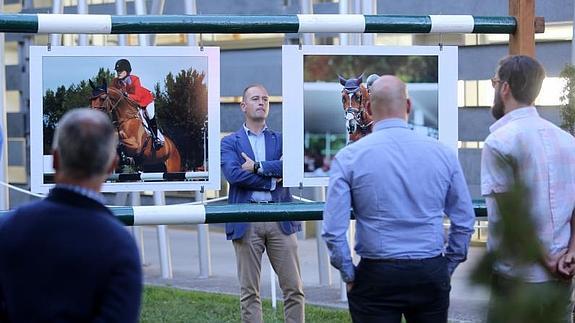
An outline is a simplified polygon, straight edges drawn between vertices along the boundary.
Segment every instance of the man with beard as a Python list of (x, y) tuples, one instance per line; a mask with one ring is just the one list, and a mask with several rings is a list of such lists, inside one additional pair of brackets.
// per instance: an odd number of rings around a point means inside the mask
[[(509, 297), (515, 282), (521, 282), (528, 289), (540, 291), (549, 288), (557, 288), (565, 293), (565, 309), (568, 305), (569, 293), (569, 282), (560, 278), (558, 271), (558, 264), (565, 264), (563, 256), (567, 250), (575, 207), (575, 139), (569, 134), (545, 119), (541, 118), (533, 104), (540, 91), (545, 75), (545, 71), (539, 62), (529, 56), (509, 56), (499, 62), (496, 74), (491, 80), (495, 93), (492, 115), (498, 120), (490, 127), (490, 134), (485, 141), (482, 154), (481, 173), (481, 192), (486, 199), (489, 224), (489, 237), (487, 246), (490, 251), (499, 248), (501, 239), (495, 226), (501, 219), (498, 206), (508, 196), (519, 181), (525, 185), (529, 195), (524, 200), (530, 212), (524, 215), (533, 221), (537, 239), (542, 247), (543, 257), (539, 262), (525, 264), (509, 259), (498, 259), (494, 265), (492, 279), (492, 305)], [(543, 297), (536, 312), (549, 313), (552, 306), (557, 306)], [(491, 308), (488, 321), (493, 322), (505, 321)]]

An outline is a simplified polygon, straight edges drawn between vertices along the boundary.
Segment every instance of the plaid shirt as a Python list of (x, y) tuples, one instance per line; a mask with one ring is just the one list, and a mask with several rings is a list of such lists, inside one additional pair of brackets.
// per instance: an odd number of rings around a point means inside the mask
[[(500, 241), (493, 230), (493, 224), (500, 220), (494, 194), (508, 192), (518, 177), (528, 186), (531, 196), (525, 200), (529, 205), (536, 229), (537, 237), (548, 254), (554, 254), (567, 248), (570, 235), (570, 219), (575, 206), (575, 138), (548, 121), (540, 117), (535, 107), (530, 106), (514, 110), (508, 113), (489, 128), (491, 133), (486, 139), (482, 154), (481, 171), (481, 193), (486, 197), (489, 225), (489, 237), (487, 247), (492, 250), (498, 247)], [(512, 277), (518, 277), (528, 282), (544, 282), (552, 279), (539, 264), (520, 266), (509, 261), (501, 261), (496, 264), (494, 269), (501, 274)], [(513, 163), (518, 167), (515, 175), (512, 167)]]

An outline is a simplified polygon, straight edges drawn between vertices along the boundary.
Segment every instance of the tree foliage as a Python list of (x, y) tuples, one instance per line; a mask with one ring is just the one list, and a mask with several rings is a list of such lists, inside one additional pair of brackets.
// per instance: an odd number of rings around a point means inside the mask
[(304, 80), (307, 82), (322, 81), (329, 82), (338, 82), (338, 75), (348, 78), (355, 77), (364, 73), (364, 81), (368, 75), (373, 74), (383, 75), (388, 74), (397, 76), (405, 82), (410, 83), (438, 83), (438, 62), (437, 57), (431, 56), (377, 56), (369, 55), (363, 56), (341, 55), (319, 55), (317, 56), (306, 56), (304, 62)]
[(561, 127), (573, 135), (575, 135), (575, 66), (567, 64), (559, 76), (565, 80), (565, 84), (562, 90), (562, 94), (560, 98), (562, 104), (561, 107), (561, 114), (562, 122)]
[[(84, 80), (77, 84), (73, 84), (68, 87), (62, 86), (57, 87), (55, 91), (51, 89), (47, 89), (43, 98), (43, 117), (44, 133), (43, 137), (44, 151), (45, 155), (50, 154), (54, 132), (61, 117), (68, 111), (75, 108), (88, 107), (90, 95), (92, 90), (89, 84), (88, 80)], [(100, 68), (96, 76), (91, 79), (93, 82), (100, 83), (105, 79), (109, 82), (113, 78), (113, 74), (107, 69)]]
[(180, 71), (176, 76), (170, 73), (165, 77), (164, 86), (166, 90), (162, 91), (158, 83), (155, 88), (155, 100), (158, 122), (164, 133), (174, 140), (180, 152), (184, 169), (190, 170), (199, 168), (203, 165), (204, 153), (204, 138), (207, 144), (207, 112), (208, 108), (207, 87), (205, 80), (206, 75), (193, 69)]

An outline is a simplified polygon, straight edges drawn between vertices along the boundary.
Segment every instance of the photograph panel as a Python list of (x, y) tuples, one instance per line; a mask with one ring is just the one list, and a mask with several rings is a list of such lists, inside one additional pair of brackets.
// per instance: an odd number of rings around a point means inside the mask
[[(329, 50), (327, 46), (304, 46), (302, 50), (284, 47), (284, 62), (289, 61), (293, 70), (298, 70), (293, 64), (301, 63), (300, 73), (289, 71), (284, 77), (283, 84), (290, 84), (291, 92), (284, 92), (284, 103), (288, 108), (297, 110), (297, 101), (301, 102), (301, 114), (291, 111), (284, 116), (290, 124), (283, 132), (291, 138), (301, 138), (301, 142), (290, 143), (285, 151), (287, 167), (291, 178), (284, 179), (288, 186), (327, 186), (331, 161), (339, 150), (370, 133), (373, 122), (365, 105), (369, 97), (369, 86), (379, 75), (395, 75), (407, 84), (408, 94), (412, 104), (412, 110), (407, 124), (415, 131), (440, 140), (444, 139), (440, 132), (441, 110), (456, 109), (456, 105), (449, 108), (451, 100), (444, 101), (443, 108), (440, 102), (440, 50), (418, 47), (408, 48), (386, 47), (342, 47)], [(457, 73), (457, 69), (444, 69), (443, 73)], [(294, 126), (299, 123), (303, 124), (301, 130)], [(443, 123), (448, 119), (444, 112)], [(301, 92), (296, 90), (301, 85)], [(449, 134), (452, 130), (445, 129)], [(454, 127), (449, 125), (443, 127)]]
[(117, 131), (119, 144), (117, 148), (119, 166), (104, 185), (103, 191), (172, 190), (191, 190), (219, 186), (219, 149), (212, 150), (220, 145), (209, 142), (219, 139), (219, 81), (219, 49), (206, 47), (204, 51), (187, 48), (146, 48), (124, 47), (89, 48), (77, 47), (47, 50), (42, 47), (32, 48), (31, 75), (37, 75), (32, 80), (32, 119), (39, 118), (38, 128), (33, 128), (33, 142), (42, 144), (33, 151), (39, 150), (43, 153), (39, 159), (41, 174), (33, 174), (41, 177), (40, 186), (53, 185), (53, 174), (51, 153), (52, 139), (60, 118), (69, 110), (86, 107), (101, 110), (109, 116)]

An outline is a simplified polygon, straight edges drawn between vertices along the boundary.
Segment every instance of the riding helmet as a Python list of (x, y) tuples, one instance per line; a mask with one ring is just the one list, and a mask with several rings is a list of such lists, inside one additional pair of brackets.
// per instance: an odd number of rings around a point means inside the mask
[(117, 61), (114, 68), (116, 72), (120, 73), (121, 71), (125, 71), (129, 74), (130, 74), (132, 70), (130, 62), (126, 59), (121, 59)]

